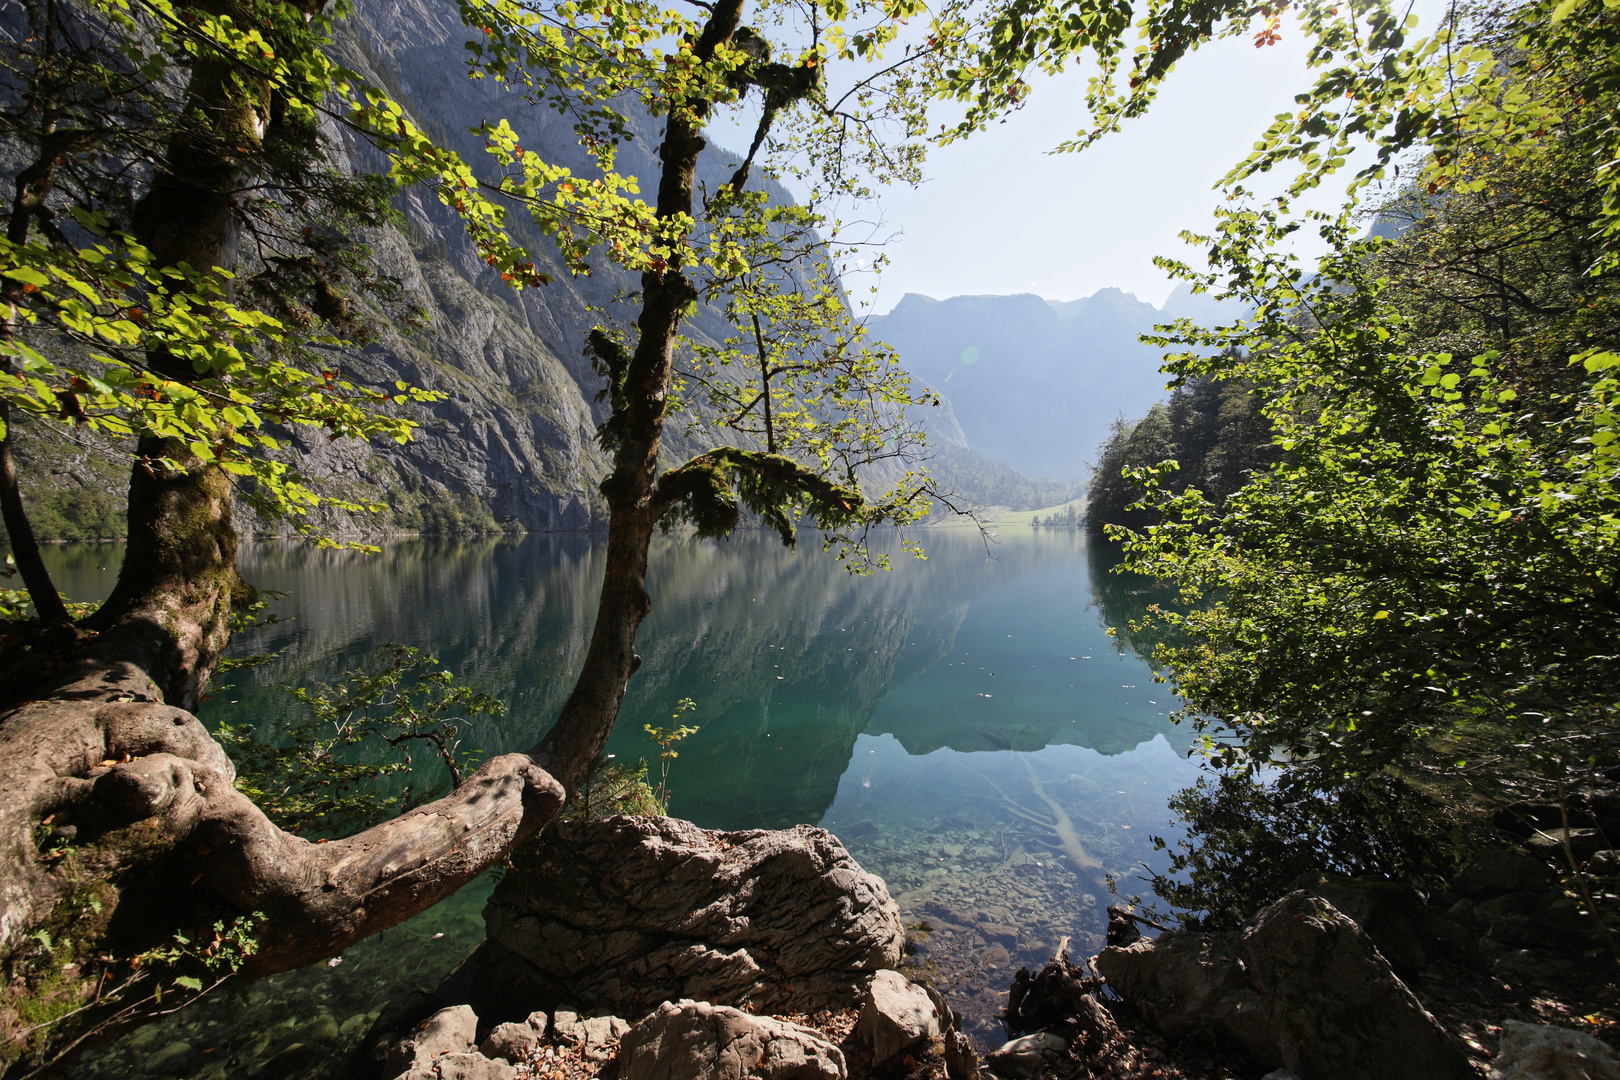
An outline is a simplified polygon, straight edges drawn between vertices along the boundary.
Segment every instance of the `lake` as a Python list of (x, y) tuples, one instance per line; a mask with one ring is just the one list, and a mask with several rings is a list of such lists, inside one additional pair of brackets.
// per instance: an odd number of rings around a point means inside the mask
[[(622, 761), (658, 760), (642, 725), (667, 722), (682, 697), (698, 704), (682, 721), (699, 726), (671, 765), (671, 813), (716, 830), (818, 823), (836, 833), (862, 865), (885, 878), (909, 926), (925, 922), (912, 962), (948, 994), (981, 1045), (1000, 1041), (995, 1018), (1014, 970), (1046, 961), (1065, 935), (1079, 956), (1101, 947), (1112, 878), (1124, 894), (1142, 893), (1139, 868), (1165, 864), (1149, 838), (1173, 833), (1165, 801), (1197, 775), (1185, 755), (1190, 736), (1167, 719), (1177, 703), (1132, 648), (1107, 634), (1159, 597), (1144, 583), (1109, 573), (1119, 554), (1071, 529), (1013, 529), (988, 548), (972, 530), (925, 530), (926, 562), (896, 552), (893, 570), (853, 577), (810, 542), (791, 553), (768, 533), (744, 532), (725, 542), (662, 539), (654, 545), (649, 583), (655, 606), (637, 640), (643, 659), (608, 749)], [(232, 653), (280, 653), (269, 663), (219, 679), (200, 714), (207, 723), (252, 723), (271, 734), (298, 714), (286, 687), (336, 681), (391, 642), (428, 648), (463, 682), (503, 698), (507, 715), (465, 729), (464, 747), (487, 754), (528, 747), (543, 733), (568, 693), (585, 649), (604, 563), (602, 539), (577, 534), (389, 543), (375, 556), (278, 543), (244, 545), (240, 565), (255, 586), (288, 594), (272, 608), (284, 620), (240, 636)], [(76, 1075), (127, 1075), (145, 1055), (175, 1041), (191, 1045), (191, 1074), (244, 1076), (292, 1043), (326, 1046), (329, 1064), (385, 1001), (417, 985), (428, 987), (481, 938), (486, 878), (415, 920), (351, 949), (338, 964), (270, 979), (137, 1032), (78, 1066)], [(75, 599), (99, 599), (111, 586), (121, 547), (75, 544), (47, 552), (61, 588)]]

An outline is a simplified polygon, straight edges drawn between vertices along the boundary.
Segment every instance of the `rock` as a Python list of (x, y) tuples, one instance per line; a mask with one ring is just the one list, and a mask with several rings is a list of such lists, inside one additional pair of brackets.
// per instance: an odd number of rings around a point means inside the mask
[(485, 911), (490, 940), (477, 977), (474, 1006), (490, 1020), (514, 1019), (513, 1010), (554, 1007), (564, 1000), (622, 1015), (641, 1015), (662, 1001), (690, 998), (766, 1011), (851, 1007), (870, 973), (898, 964), (905, 935), (898, 909), (881, 880), (863, 871), (829, 832), (805, 825), (782, 831), (710, 832), (675, 819), (615, 817), (596, 821), (558, 823), (498, 886)]
[(880, 1068), (896, 1060), (909, 1049), (940, 1036), (942, 1029), (941, 1017), (926, 990), (893, 970), (881, 970), (871, 977), (861, 999), (859, 1019), (853, 1033), (856, 1040), (872, 1050), (872, 1067)]
[(1587, 872), (1594, 877), (1607, 879), (1620, 877), (1620, 850), (1610, 849), (1604, 849), (1594, 853), (1588, 863)]
[(1540, 896), (1523, 938), (1529, 946), (1556, 951), (1577, 951), (1600, 945), (1601, 941), (1593, 919), (1579, 910), (1574, 899), (1564, 895), (1560, 890)]
[(143, 1071), (149, 1075), (160, 1076), (166, 1075), (177, 1076), (187, 1076), (202, 1063), (202, 1054), (190, 1044), (182, 1041), (171, 1041), (147, 1057), (143, 1065)]
[(551, 1019), (550, 1038), (559, 1045), (578, 1046), (583, 1044), (585, 1037), (584, 1029), (580, 1018), (575, 1010), (569, 1007), (555, 1009)]
[(953, 1029), (946, 1032), (944, 1039), (944, 1058), (947, 1077), (951, 1080), (980, 1080), (982, 1073), (980, 1061), (967, 1036), (958, 1030)]
[(1535, 911), (1538, 900), (1535, 894), (1524, 892), (1516, 892), (1502, 895), (1473, 905), (1473, 912), (1475, 916), (1488, 922), (1493, 921), (1507, 915), (1530, 915)]
[(1487, 849), (1459, 874), (1453, 883), (1453, 890), (1458, 896), (1476, 900), (1517, 892), (1542, 892), (1554, 883), (1554, 875), (1545, 861), (1520, 852), (1506, 849)]
[(1542, 974), (1542, 964), (1536, 954), (1528, 949), (1515, 949), (1503, 953), (1494, 960), (1491, 967), (1492, 974), (1503, 979), (1516, 981)]
[(1504, 1023), (1498, 1054), (1492, 1065), (1490, 1080), (1620, 1080), (1620, 1057), (1606, 1044), (1590, 1034), (1563, 1028), (1509, 1020)]
[(429, 1072), (413, 1071), (403, 1076), (399, 1080), (414, 1080), (430, 1078), (434, 1080), (516, 1080), (517, 1070), (504, 1060), (492, 1060), (475, 1051), (449, 1054), (436, 1058)]
[(502, 1058), (515, 1065), (526, 1061), (541, 1045), (546, 1035), (548, 1024), (547, 1013), (536, 1011), (523, 1022), (500, 1024), (491, 1030), (479, 1047), (479, 1052), (492, 1059)]
[(432, 1076), (434, 1060), (447, 1055), (460, 1054), (473, 1050), (478, 1018), (470, 1006), (461, 1005), (436, 1011), (401, 1039), (386, 1047), (383, 1055), (384, 1075), (390, 1077), (406, 1074)]
[(1532, 922), (1529, 915), (1510, 914), (1502, 916), (1491, 921), (1486, 937), (1480, 943), (1481, 951), (1489, 955), (1497, 955), (1504, 951), (1521, 947)]
[(1024, 1080), (1033, 1077), (1043, 1068), (1059, 1061), (1068, 1050), (1068, 1042), (1060, 1036), (1047, 1032), (1039, 1032), (1010, 1041), (987, 1055), (986, 1062), (990, 1071), (999, 1076)]
[(1297, 1080), (1299, 1079), (1285, 1069), (1277, 1069), (1267, 1074), (1261, 1080)]
[(621, 1018), (614, 1016), (588, 1018), (580, 1024), (582, 1039), (581, 1043), (583, 1056), (588, 1060), (602, 1062), (608, 1061), (616, 1055), (621, 1039), (630, 1029), (630, 1024)]
[(1441, 924), (1450, 922), (1433, 912), (1410, 886), (1394, 881), (1315, 873), (1303, 875), (1293, 886), (1329, 902), (1336, 910), (1354, 920), (1368, 935), (1398, 975), (1407, 980), (1419, 974), (1441, 952), (1464, 956), (1471, 942), (1467, 934)]
[(388, 1004), (379, 1012), (363, 1038), (350, 1054), (342, 1072), (346, 1080), (390, 1080), (406, 1067), (415, 1054), (405, 1054), (402, 1045), (418, 1027), (438, 1010), (439, 1005), (434, 995), (421, 990), (413, 990)]
[(339, 1038), (340, 1029), (335, 1019), (327, 1014), (322, 1014), (296, 1030), (293, 1037), (297, 1040), (307, 1042), (333, 1042)]
[(733, 1008), (688, 1000), (664, 1003), (622, 1037), (618, 1062), (620, 1080), (815, 1080), (845, 1080), (847, 1074), (842, 1053), (818, 1033), (787, 1022), (747, 1014)]
[(314, 1044), (295, 1041), (281, 1048), (255, 1069), (249, 1070), (247, 1074), (252, 1080), (281, 1080), (288, 1077), (303, 1077), (315, 1072), (322, 1061), (329, 1056), (329, 1048)]
[(1305, 1080), (1460, 1080), (1473, 1076), (1465, 1055), (1390, 968), (1365, 931), (1323, 899), (1296, 891), (1259, 913), (1239, 931), (1228, 933), (1171, 933), (1124, 948), (1105, 948), (1095, 962), (1111, 987), (1167, 1035), (1211, 1030), (1263, 1066), (1285, 1068)]
[[(1565, 864), (1567, 870), (1566, 831), (1561, 827), (1538, 831), (1527, 839), (1526, 846), (1533, 854)], [(1577, 862), (1583, 862), (1607, 847), (1603, 837), (1595, 828), (1570, 828), (1567, 832), (1567, 843)]]

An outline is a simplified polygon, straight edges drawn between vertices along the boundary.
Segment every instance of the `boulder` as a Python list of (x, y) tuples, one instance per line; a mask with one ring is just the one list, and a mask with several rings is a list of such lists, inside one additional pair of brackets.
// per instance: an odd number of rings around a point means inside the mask
[(547, 1032), (548, 1018), (545, 1012), (535, 1011), (525, 1021), (502, 1023), (493, 1028), (479, 1047), (480, 1053), (489, 1058), (502, 1058), (515, 1065), (525, 1062), (542, 1044)]
[(386, 1067), (384, 1075), (391, 1076), (404, 1075), (429, 1077), (434, 1075), (434, 1062), (440, 1057), (468, 1052), (474, 1049), (478, 1018), (470, 1006), (460, 1005), (438, 1010), (385, 1050), (384, 1063)]
[(588, 1061), (605, 1062), (616, 1056), (622, 1038), (630, 1029), (631, 1025), (622, 1018), (615, 1016), (591, 1017), (580, 1022), (581, 1036), (580, 1045), (582, 1054)]
[(843, 1053), (818, 1033), (785, 1021), (750, 1015), (733, 1008), (688, 1000), (666, 1002), (627, 1032), (621, 1040), (617, 1071), (621, 1080), (847, 1080)]
[(1566, 863), (1571, 851), (1578, 862), (1584, 862), (1599, 851), (1607, 848), (1604, 835), (1594, 828), (1565, 828), (1559, 827), (1538, 830), (1527, 839), (1526, 845), (1534, 855)]
[(1283, 1067), (1304, 1080), (1461, 1080), (1474, 1076), (1463, 1052), (1398, 978), (1363, 929), (1322, 898), (1295, 892), (1260, 912), (1239, 931), (1227, 933), (1171, 933), (1126, 947), (1104, 949), (1095, 963), (1112, 988), (1164, 1033), (1214, 1032), (1265, 1067)]
[(1042, 1069), (1060, 1061), (1068, 1050), (1068, 1040), (1049, 1032), (1038, 1032), (1008, 1042), (987, 1055), (986, 1060), (989, 1070), (999, 1076), (1023, 1080), (1034, 1077)]
[(666, 1001), (688, 998), (770, 1012), (852, 1007), (872, 972), (897, 965), (905, 936), (899, 913), (882, 880), (863, 871), (829, 832), (805, 825), (782, 831), (711, 832), (677, 819), (622, 817), (555, 824), (497, 887), (485, 912), (489, 938), (468, 980), (473, 1005), (489, 1020), (514, 1019), (536, 1008), (554, 1008), (563, 1001), (635, 1017)]
[(1473, 863), (1460, 872), (1452, 884), (1453, 892), (1460, 897), (1477, 900), (1518, 892), (1540, 893), (1554, 885), (1554, 876), (1547, 862), (1518, 851), (1492, 848), (1482, 851)]
[(924, 988), (914, 984), (896, 971), (882, 970), (871, 977), (861, 998), (859, 1019), (853, 1033), (857, 1041), (871, 1050), (873, 1068), (880, 1068), (896, 1060), (907, 1051), (940, 1036), (944, 1025), (932, 999)]
[(1474, 940), (1462, 926), (1432, 910), (1415, 890), (1401, 882), (1312, 872), (1295, 881), (1294, 887), (1330, 902), (1335, 909), (1354, 920), (1373, 941), (1395, 972), (1405, 980), (1417, 975), (1442, 954), (1459, 960), (1473, 953)]
[(1504, 1023), (1498, 1054), (1492, 1065), (1490, 1080), (1620, 1080), (1620, 1057), (1606, 1044), (1591, 1034), (1558, 1027), (1531, 1024), (1510, 1020)]

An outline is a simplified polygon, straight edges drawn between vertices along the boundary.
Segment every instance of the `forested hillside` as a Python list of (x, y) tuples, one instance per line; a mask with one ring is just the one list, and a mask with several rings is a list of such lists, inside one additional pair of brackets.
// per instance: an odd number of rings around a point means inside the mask
[(1145, 494), (1145, 486), (1125, 476), (1127, 470), (1149, 468), (1173, 460), (1177, 466), (1161, 478), (1165, 489), (1179, 493), (1191, 488), (1199, 490), (1217, 507), (1247, 483), (1252, 472), (1276, 461), (1279, 453), (1272, 441), (1272, 425), (1260, 411), (1261, 400), (1252, 384), (1242, 379), (1220, 380), (1199, 376), (1176, 387), (1167, 403), (1155, 404), (1140, 419), (1117, 418), (1095, 456), (1083, 522), (1090, 533), (1101, 536), (1109, 525), (1139, 529), (1159, 522), (1159, 513), (1151, 507), (1133, 508)]

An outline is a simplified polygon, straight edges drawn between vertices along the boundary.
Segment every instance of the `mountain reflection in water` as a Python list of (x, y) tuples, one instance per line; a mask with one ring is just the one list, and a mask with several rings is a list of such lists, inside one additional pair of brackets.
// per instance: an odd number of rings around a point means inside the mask
[[(1148, 837), (1169, 832), (1165, 800), (1194, 773), (1183, 755), (1188, 737), (1166, 719), (1175, 703), (1133, 648), (1105, 634), (1161, 597), (1142, 583), (1106, 573), (1119, 558), (1108, 546), (1089, 547), (1076, 529), (1016, 529), (989, 550), (972, 530), (925, 531), (926, 562), (895, 551), (892, 570), (854, 578), (807, 538), (796, 554), (761, 532), (719, 543), (670, 539), (654, 544), (649, 581), (654, 606), (637, 639), (644, 663), (632, 683), (608, 751), (624, 760), (657, 759), (642, 725), (666, 722), (680, 698), (694, 698), (699, 732), (682, 743), (671, 773), (672, 813), (716, 830), (823, 823), (891, 887), (909, 924), (928, 921), (915, 961), (951, 996), (981, 1043), (997, 1039), (994, 1016), (1014, 968), (1042, 962), (1065, 934), (1080, 955), (1100, 947), (1111, 874), (1128, 893), (1138, 864), (1162, 865)], [(391, 641), (430, 649), (463, 682), (504, 698), (508, 715), (464, 731), (465, 747), (490, 754), (531, 746), (560, 708), (583, 658), (604, 563), (601, 539), (570, 534), (388, 543), (377, 557), (283, 544), (244, 544), (240, 565), (254, 586), (289, 593), (275, 608), (283, 621), (238, 637), (235, 653), (280, 652), (276, 660), (225, 679), (201, 714), (208, 724), (251, 722), (272, 733), (295, 714), (286, 686), (336, 681)], [(432, 981), (481, 937), (482, 883), (378, 940), (351, 949), (343, 965), (269, 979), (214, 1018), (207, 1039), (252, 1038), (256, 1052), (275, 1053), (273, 1032), (320, 1012), (351, 1033), (390, 996)], [(51, 552), (68, 595), (92, 600), (110, 588), (119, 550), (103, 544)]]

